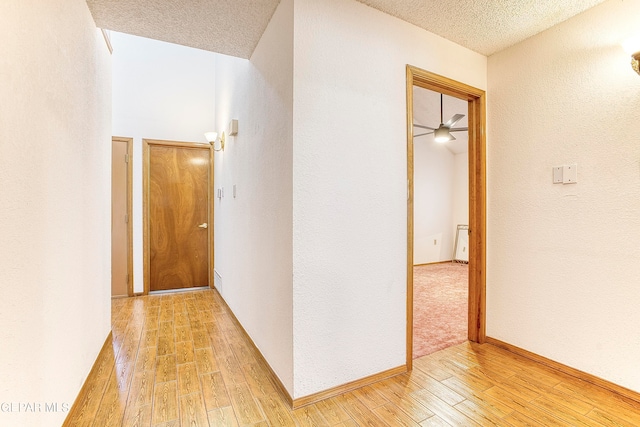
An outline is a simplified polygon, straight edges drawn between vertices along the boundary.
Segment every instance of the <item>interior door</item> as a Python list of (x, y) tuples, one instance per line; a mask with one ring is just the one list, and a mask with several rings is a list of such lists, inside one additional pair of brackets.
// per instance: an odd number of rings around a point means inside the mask
[(149, 240), (149, 285), (151, 291), (209, 286), (209, 276), (208, 255), (209, 241), (208, 222), (210, 166), (210, 153), (208, 148), (200, 148), (189, 146), (149, 144), (148, 226)]
[(130, 260), (130, 238), (128, 229), (129, 225), (129, 185), (130, 181), (129, 166), (129, 154), (131, 139), (113, 138), (112, 143), (112, 186), (111, 253), (111, 282), (112, 296), (129, 296), (129, 282), (131, 278), (129, 270)]

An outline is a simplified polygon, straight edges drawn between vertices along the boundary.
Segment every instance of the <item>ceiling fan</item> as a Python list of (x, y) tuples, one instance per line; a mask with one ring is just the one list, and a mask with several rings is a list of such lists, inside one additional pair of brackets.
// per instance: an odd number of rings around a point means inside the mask
[(442, 143), (457, 139), (450, 133), (453, 132), (467, 131), (468, 127), (453, 128), (454, 125), (466, 115), (462, 114), (454, 114), (445, 124), (443, 121), (443, 94), (441, 94), (440, 101), (441, 106), (440, 125), (438, 128), (434, 128), (413, 123), (413, 126), (418, 128), (430, 130), (429, 132), (413, 135), (417, 137), (430, 134), (434, 134), (434, 140), (437, 142)]

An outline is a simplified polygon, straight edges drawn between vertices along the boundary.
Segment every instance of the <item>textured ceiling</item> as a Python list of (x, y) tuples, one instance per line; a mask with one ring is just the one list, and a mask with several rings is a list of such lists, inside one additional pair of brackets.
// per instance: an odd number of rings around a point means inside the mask
[(101, 28), (235, 56), (245, 58), (249, 58), (268, 24), (280, 0), (86, 0), (97, 27)]
[[(86, 0), (97, 26), (103, 28), (249, 59), (280, 0)], [(359, 0), (363, 3), (434, 33), (484, 55), (490, 55), (519, 42), (602, 2), (602, 0)]]
[(474, 51), (488, 56), (506, 48), (564, 21), (591, 7), (603, 2), (603, 0), (450, 0), (357, 0), (363, 3), (434, 33)]

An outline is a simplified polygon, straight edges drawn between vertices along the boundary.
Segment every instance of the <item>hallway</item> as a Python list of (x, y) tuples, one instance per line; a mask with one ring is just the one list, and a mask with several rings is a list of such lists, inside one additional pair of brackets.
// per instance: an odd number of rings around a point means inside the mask
[(413, 373), (397, 376), (343, 395), (292, 411), (265, 364), (243, 332), (216, 291), (207, 290), (112, 300), (113, 338), (103, 350), (64, 426), (233, 426), (242, 425), (265, 426), (465, 426), (488, 425), (513, 426), (595, 426), (608, 425), (627, 426), (640, 425), (640, 403), (629, 402), (605, 390), (555, 371), (490, 345), (461, 344), (415, 360)]

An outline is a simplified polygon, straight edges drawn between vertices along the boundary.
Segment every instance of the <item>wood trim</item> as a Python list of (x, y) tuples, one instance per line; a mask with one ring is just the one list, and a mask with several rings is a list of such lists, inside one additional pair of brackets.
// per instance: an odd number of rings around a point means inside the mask
[(149, 139), (143, 138), (143, 143), (151, 145), (167, 146), (171, 146), (183, 148), (206, 149), (211, 149), (211, 145), (207, 143), (185, 142), (180, 141), (164, 140)]
[(209, 150), (210, 165), (209, 174), (209, 192), (208, 197), (209, 201), (208, 224), (210, 224), (208, 249), (209, 253), (208, 262), (208, 286), (212, 289), (214, 283), (213, 279), (214, 239), (214, 205), (212, 188), (214, 188), (214, 169), (212, 147), (210, 144), (201, 143), (148, 139), (142, 138), (143, 148), (143, 280), (144, 284), (143, 289), (143, 295), (148, 295), (150, 288), (150, 253), (149, 230), (149, 217), (150, 149), (151, 145), (198, 149), (205, 149)]
[(148, 295), (150, 288), (150, 251), (149, 228), (149, 204), (148, 200), (149, 196), (149, 181), (150, 159), (150, 146), (147, 140), (143, 139), (143, 204), (143, 295)]
[(468, 337), (471, 342), (485, 343), (486, 329), (486, 203), (486, 96), (484, 91), (442, 76), (412, 66), (406, 65), (407, 115), (407, 171), (408, 189), (407, 212), (407, 302), (406, 349), (407, 369), (412, 370), (413, 336), (413, 286), (414, 206), (413, 201), (414, 191), (413, 114), (413, 87), (416, 86), (442, 93), (468, 101), (469, 139), (469, 243), (470, 250), (469, 269), (469, 310)]
[(96, 384), (96, 379), (98, 375), (98, 370), (101, 365), (97, 362), (105, 357), (108, 350), (112, 345), (113, 340), (112, 335), (112, 331), (109, 331), (109, 333), (96, 359), (93, 364), (91, 369), (84, 382), (66, 417), (62, 427), (71, 427), (71, 423), (70, 420), (76, 419), (76, 414), (80, 409), (80, 403), (84, 401), (88, 394), (91, 393), (90, 386)]
[(469, 315), (469, 340), (480, 343), (485, 343), (486, 333), (486, 184), (486, 96), (483, 91), (474, 102), (470, 102), (469, 110), (473, 112), (472, 117), (474, 124), (470, 129), (469, 174), (470, 179), (469, 188), (470, 206), (469, 231), (469, 245), (470, 249), (469, 270), (470, 296)]
[(353, 381), (310, 395), (300, 398), (294, 399), (292, 407), (294, 410), (320, 401), (340, 395), (354, 390), (407, 372), (407, 368), (405, 364), (397, 367)]
[(128, 220), (128, 235), (129, 243), (128, 254), (129, 252), (128, 261), (128, 273), (129, 277), (128, 286), (128, 295), (133, 297), (134, 291), (133, 254), (133, 138), (128, 138), (127, 151), (129, 160), (127, 165), (128, 185), (127, 192), (128, 190), (128, 206), (127, 210)]
[(237, 318), (235, 314), (219, 291), (214, 287), (213, 289), (218, 295), (231, 315), (232, 319), (242, 332), (250, 343), (255, 354), (262, 363), (262, 364), (270, 373), (275, 383), (281, 394), (289, 404), (289, 405), (293, 407), (293, 399), (284, 385), (269, 364), (250, 336), (246, 331), (241, 323)]
[(127, 164), (127, 212), (128, 218), (127, 231), (128, 247), (127, 268), (127, 272), (129, 279), (127, 286), (127, 294), (129, 297), (134, 296), (133, 261), (133, 138), (113, 136), (112, 141), (126, 142), (127, 146), (128, 163)]
[(101, 27), (100, 31), (101, 29), (102, 34), (107, 46), (110, 53), (111, 54), (113, 53), (113, 49), (110, 35), (109, 30), (103, 29)]
[(210, 226), (208, 230), (210, 243), (209, 250), (209, 287), (214, 290), (214, 279), (215, 263), (214, 250), (215, 244), (214, 240), (215, 222), (215, 189), (214, 182), (215, 172), (214, 155), (215, 151), (210, 148), (209, 153), (210, 169), (209, 192), (209, 214)]
[(640, 393), (593, 375), (529, 351), (516, 346), (491, 337), (485, 337), (485, 343), (502, 349), (553, 369), (562, 373), (576, 378), (607, 390), (622, 396), (635, 402), (640, 403)]
[(413, 310), (414, 306), (413, 279), (414, 245), (414, 162), (413, 139), (413, 89), (415, 76), (412, 67), (406, 66), (406, 78), (407, 82), (406, 91), (406, 95), (407, 103), (406, 107), (407, 115), (407, 184), (408, 188), (407, 193), (407, 267), (406, 271), (407, 279), (407, 295), (406, 310), (407, 314), (406, 325), (406, 362), (407, 370), (411, 372), (413, 365)]
[(248, 340), (253, 348), (254, 353), (270, 373), (279, 391), (284, 398), (294, 410), (323, 400), (343, 394), (348, 392), (403, 373), (408, 372), (405, 365), (394, 368), (369, 376), (340, 385), (314, 394), (295, 399), (294, 400), (278, 376), (271, 367), (250, 336), (246, 331), (229, 306), (223, 296), (219, 293), (217, 289), (213, 288), (220, 298), (231, 315), (232, 319)]

